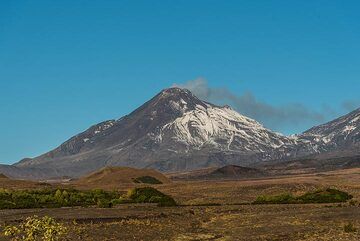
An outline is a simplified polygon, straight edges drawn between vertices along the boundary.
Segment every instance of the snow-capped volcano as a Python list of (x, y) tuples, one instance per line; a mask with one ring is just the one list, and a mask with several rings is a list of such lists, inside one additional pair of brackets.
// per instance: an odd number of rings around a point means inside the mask
[(128, 115), (116, 120), (109, 120), (94, 126), (67, 141), (54, 150), (36, 158), (19, 162), (16, 166), (21, 167), (38, 167), (55, 168), (60, 173), (64, 172), (68, 175), (79, 175), (109, 165), (141, 167), (150, 167), (162, 170), (184, 170), (229, 163), (245, 164), (259, 158), (264, 159), (271, 159), (279, 149), (281, 153), (296, 143), (296, 139), (286, 137), (268, 130), (256, 121), (241, 115), (227, 106), (221, 107), (200, 100), (188, 90), (179, 88), (170, 88), (162, 91), (152, 99)]
[(99, 169), (106, 166), (126, 166), (142, 168), (153, 168), (163, 171), (170, 171), (189, 170), (211, 166), (218, 167), (231, 164), (246, 166), (253, 165), (260, 162), (273, 160), (282, 161), (325, 151), (330, 147), (359, 142), (359, 110), (339, 119), (322, 126), (316, 127), (299, 136), (287, 137), (264, 128), (261, 124), (236, 112), (227, 106), (221, 107), (206, 102), (199, 99), (188, 90), (179, 88), (170, 88), (162, 91), (150, 100), (131, 113), (117, 120), (109, 120), (93, 126), (68, 140), (55, 149), (38, 157), (31, 159), (27, 158), (14, 165), (11, 170), (17, 168), (16, 172), (21, 174), (21, 170), (43, 170), (49, 176), (69, 176), (76, 177)]

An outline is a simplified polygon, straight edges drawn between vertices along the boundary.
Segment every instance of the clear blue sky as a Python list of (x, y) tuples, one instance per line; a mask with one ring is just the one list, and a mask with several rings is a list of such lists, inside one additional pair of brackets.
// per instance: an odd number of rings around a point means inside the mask
[[(161, 90), (175, 83), (180, 84), (201, 77), (206, 79), (210, 88), (226, 88), (235, 95), (250, 93), (260, 102), (276, 107), (297, 103), (310, 111), (325, 113), (326, 121), (349, 110), (342, 105), (349, 102), (354, 106), (359, 103), (360, 81), (360, 1), (346, 1), (255, 1), (200, 1), (135, 1), (131, 0), (103, 1), (41, 1), (37, 0), (21, 1), (4, 0), (0, 3), (0, 163), (12, 163), (24, 157), (32, 157), (52, 149), (73, 135), (100, 121), (121, 117), (140, 105)], [(320, 121), (314, 120), (295, 125), (288, 124), (275, 129), (286, 134), (300, 132)]]

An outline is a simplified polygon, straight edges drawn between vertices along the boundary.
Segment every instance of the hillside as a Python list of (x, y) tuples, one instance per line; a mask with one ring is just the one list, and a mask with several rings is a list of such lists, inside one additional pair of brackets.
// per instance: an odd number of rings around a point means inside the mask
[(329, 122), (312, 128), (300, 135), (298, 135), (298, 138), (309, 141), (317, 152), (321, 153), (328, 152), (332, 152), (336, 150), (358, 150), (360, 142), (360, 108), (348, 114)]
[(127, 167), (106, 167), (102, 169), (80, 178), (72, 181), (71, 184), (78, 186), (85, 186), (89, 187), (93, 186), (97, 188), (104, 187), (108, 188), (113, 187), (115, 188), (122, 185), (127, 184), (135, 184), (137, 179), (144, 177), (151, 177), (165, 184), (172, 182), (168, 178), (159, 172), (155, 170), (149, 169), (138, 169)]

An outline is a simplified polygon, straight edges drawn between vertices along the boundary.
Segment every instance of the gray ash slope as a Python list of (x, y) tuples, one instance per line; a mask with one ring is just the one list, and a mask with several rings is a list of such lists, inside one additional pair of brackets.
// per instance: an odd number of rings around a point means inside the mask
[[(327, 127), (323, 127), (324, 131), (310, 130), (301, 135), (293, 137), (287, 137), (264, 128), (261, 124), (236, 112), (227, 106), (221, 107), (200, 100), (188, 90), (177, 88), (172, 88), (164, 90), (130, 114), (120, 119), (106, 121), (94, 126), (70, 139), (55, 149), (36, 158), (23, 160), (13, 166), (19, 174), (23, 170), (46, 170), (48, 176), (70, 176), (77, 177), (96, 170), (106, 166), (127, 166), (141, 168), (153, 168), (162, 171), (180, 171), (215, 166), (223, 166), (232, 164), (244, 166), (254, 165), (254, 163), (273, 160), (285, 160), (329, 150), (330, 146), (322, 147), (317, 140), (323, 140), (327, 134)], [(354, 136), (354, 143), (358, 143), (358, 134), (351, 135), (345, 137)], [(357, 127), (350, 130), (358, 133), (358, 121), (355, 117)], [(334, 136), (332, 141), (338, 140)]]

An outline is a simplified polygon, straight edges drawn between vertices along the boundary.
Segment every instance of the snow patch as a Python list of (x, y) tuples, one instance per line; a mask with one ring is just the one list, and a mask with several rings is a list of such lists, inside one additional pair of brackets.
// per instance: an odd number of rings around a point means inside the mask
[(356, 126), (345, 126), (342, 132), (344, 133), (348, 133), (356, 129)]

